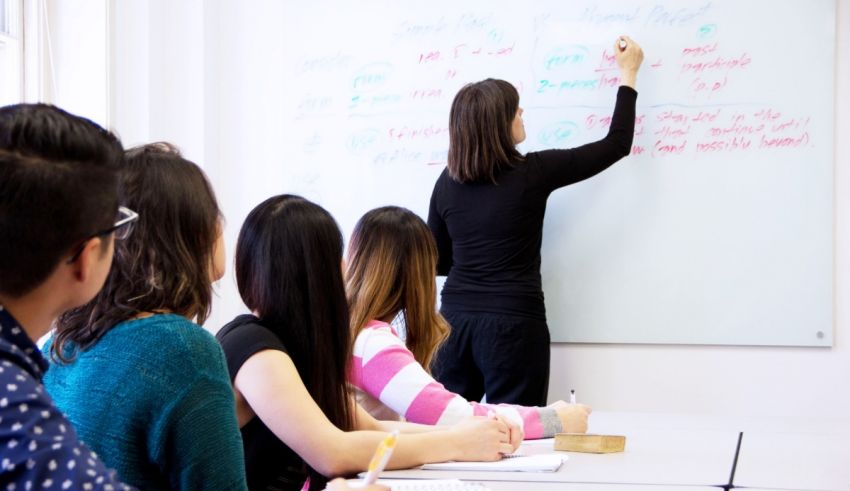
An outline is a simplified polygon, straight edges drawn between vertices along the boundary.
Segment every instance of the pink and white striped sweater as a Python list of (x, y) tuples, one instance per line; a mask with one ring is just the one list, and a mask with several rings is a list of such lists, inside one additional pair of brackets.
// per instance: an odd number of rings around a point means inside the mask
[(484, 404), (468, 401), (461, 396), (447, 390), (429, 375), (417, 361), (391, 326), (385, 322), (374, 320), (369, 322), (356, 338), (353, 351), (353, 360), (349, 381), (354, 386), (358, 403), (379, 420), (398, 420), (400, 415), (410, 422), (432, 425), (451, 425), (468, 416), (475, 415), (485, 416), (492, 410), (522, 425), (526, 439), (550, 438), (563, 429), (555, 410), (547, 407), (528, 407), (504, 404)]

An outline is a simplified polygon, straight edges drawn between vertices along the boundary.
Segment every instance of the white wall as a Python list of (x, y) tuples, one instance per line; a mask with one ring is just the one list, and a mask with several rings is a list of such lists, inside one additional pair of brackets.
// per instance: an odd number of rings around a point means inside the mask
[(150, 141), (150, 105), (152, 94), (149, 80), (155, 75), (150, 72), (150, 50), (149, 46), (150, 28), (149, 8), (146, 2), (129, 1), (131, 2), (111, 2), (109, 37), (111, 49), (112, 72), (109, 79), (112, 89), (112, 99), (110, 119), (113, 129), (117, 130), (125, 146), (130, 146)]
[(167, 140), (177, 143), (187, 157), (202, 164), (204, 159), (206, 115), (204, 57), (204, 13), (202, 0), (182, 0), (178, 2), (163, 0), (145, 1), (111, 1), (113, 26), (110, 30), (112, 46), (113, 74), (113, 105), (111, 118), (126, 147), (159, 140)]
[[(112, 122), (128, 145), (162, 138), (182, 146), (187, 156), (202, 165), (211, 177), (228, 220), (226, 234), (230, 250), (245, 212), (266, 196), (241, 196), (228, 189), (231, 182), (251, 182), (250, 163), (275, 143), (252, 140), (251, 124), (266, 124), (262, 121), (246, 121), (245, 126), (224, 135), (222, 121), (257, 113), (262, 106), (262, 91), (276, 89), (256, 80), (254, 93), (232, 92), (244, 75), (228, 64), (242, 56), (263, 56), (263, 43), (275, 42), (251, 32), (251, 26), (240, 21), (239, 11), (249, 4), (219, 0), (128, 2), (113, 0), (112, 57)], [(834, 348), (778, 348), (614, 345), (553, 345), (550, 399), (563, 398), (574, 387), (582, 401), (601, 409), (662, 412), (667, 411), (729, 415), (825, 417), (845, 417), (850, 411), (850, 350), (846, 345), (850, 335), (850, 140), (836, 137), (836, 287)], [(837, 95), (837, 135), (847, 135), (850, 126), (850, 0), (840, 0)], [(221, 297), (207, 326), (214, 331), (241, 309), (231, 275), (227, 276), (219, 287)], [(232, 139), (227, 146), (221, 144), (223, 138)]]
[(22, 62), (23, 54), (22, 45), (23, 32), (21, 9), (21, 3), (7, 1), (0, 4), (0, 104), (9, 104), (17, 102), (22, 98), (23, 90)]
[(106, 0), (74, 0), (49, 3), (48, 19), (51, 35), (48, 47), (53, 54), (52, 58), (56, 85), (53, 88), (52, 101), (72, 112), (85, 112), (88, 117), (103, 125), (108, 125), (108, 106), (109, 102), (108, 85), (108, 35), (106, 17)]
[(108, 125), (109, 103), (109, 56), (108, 45), (107, 0), (55, 0), (44, 3), (36, 2), (24, 2), (26, 70), (26, 100), (49, 102), (60, 106), (73, 113), (83, 115), (102, 125)]

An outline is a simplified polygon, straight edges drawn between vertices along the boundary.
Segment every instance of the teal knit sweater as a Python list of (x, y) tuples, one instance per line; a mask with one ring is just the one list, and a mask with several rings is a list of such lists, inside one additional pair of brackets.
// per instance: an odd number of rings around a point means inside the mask
[[(162, 314), (121, 323), (112, 328), (90, 349), (79, 352), (70, 365), (52, 362), (44, 380), (48, 392), (74, 425), (81, 440), (99, 455), (106, 464), (116, 470), (123, 481), (144, 490), (188, 489), (234, 490), (246, 489), (243, 449), (236, 418), (234, 398), (223, 353), (215, 338), (199, 326), (178, 315)], [(49, 352), (49, 341), (43, 351)]]

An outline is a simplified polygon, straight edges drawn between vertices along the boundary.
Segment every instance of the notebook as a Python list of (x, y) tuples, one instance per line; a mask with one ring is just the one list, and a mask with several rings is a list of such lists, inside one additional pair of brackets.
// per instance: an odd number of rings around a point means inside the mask
[(426, 464), (422, 466), (423, 470), (481, 471), (522, 472), (555, 472), (561, 467), (562, 463), (569, 458), (566, 454), (551, 454), (526, 455), (511, 456), (498, 461), (488, 462), (450, 462)]
[(465, 482), (458, 480), (395, 480), (379, 479), (377, 483), (388, 487), (393, 491), (493, 491), (482, 483), (472, 482)]
[(544, 439), (530, 440), (524, 440), (522, 443), (523, 447), (535, 447), (540, 446), (545, 447), (554, 448), (554, 438), (542, 438)]

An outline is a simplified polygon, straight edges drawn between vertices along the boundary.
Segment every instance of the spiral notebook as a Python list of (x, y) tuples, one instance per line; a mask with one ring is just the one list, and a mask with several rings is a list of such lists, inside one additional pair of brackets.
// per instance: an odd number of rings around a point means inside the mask
[(422, 470), (467, 471), (521, 472), (556, 472), (569, 457), (564, 454), (553, 454), (523, 455), (518, 455), (491, 462), (450, 462), (426, 464), (422, 466)]

